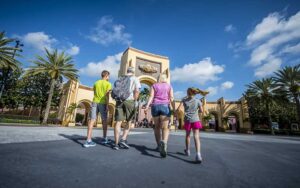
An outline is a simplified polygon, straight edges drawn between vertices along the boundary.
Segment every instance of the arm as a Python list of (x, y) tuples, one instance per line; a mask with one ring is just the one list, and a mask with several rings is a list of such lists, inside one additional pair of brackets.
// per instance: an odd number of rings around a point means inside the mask
[(170, 97), (170, 101), (172, 108), (174, 111), (175, 113), (175, 108), (174, 97), (173, 90), (171, 87), (169, 95)]
[(107, 89), (106, 96), (106, 103), (108, 106), (109, 102), (109, 96), (112, 89), (112, 85), (110, 84)]
[(139, 97), (141, 85), (138, 79), (135, 79), (135, 89), (133, 94), (134, 96), (134, 100), (137, 101)]
[(200, 100), (199, 101), (198, 107), (200, 112), (201, 114), (203, 111), (203, 110)]
[(147, 105), (146, 106), (145, 110), (149, 110), (148, 109), (153, 100), (154, 96), (154, 91), (153, 87), (151, 87), (150, 92), (150, 94)]

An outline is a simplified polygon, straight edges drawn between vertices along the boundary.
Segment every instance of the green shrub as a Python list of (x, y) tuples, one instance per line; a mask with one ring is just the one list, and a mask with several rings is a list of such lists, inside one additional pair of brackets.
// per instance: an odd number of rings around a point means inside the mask
[(15, 119), (1, 118), (0, 121), (2, 123), (15, 123), (30, 124), (38, 124), (41, 122), (34, 120), (29, 120)]

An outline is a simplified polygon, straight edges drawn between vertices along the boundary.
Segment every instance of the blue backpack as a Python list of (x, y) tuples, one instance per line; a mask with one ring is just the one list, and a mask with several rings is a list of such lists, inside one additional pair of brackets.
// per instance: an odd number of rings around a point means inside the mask
[(114, 82), (114, 86), (111, 93), (111, 97), (117, 101), (123, 102), (124, 101), (131, 95), (130, 86), (130, 77), (128, 76), (121, 76)]

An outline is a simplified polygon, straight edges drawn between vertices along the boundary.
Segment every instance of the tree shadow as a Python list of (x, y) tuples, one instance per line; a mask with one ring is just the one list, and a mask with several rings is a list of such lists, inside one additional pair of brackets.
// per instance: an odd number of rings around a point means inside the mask
[(129, 144), (129, 146), (134, 148), (140, 152), (141, 152), (142, 155), (145, 155), (151, 157), (157, 158), (161, 158), (161, 157), (154, 155), (150, 153), (149, 152), (149, 151), (156, 152), (158, 151), (156, 149), (152, 149), (147, 147), (143, 145), (141, 145)]

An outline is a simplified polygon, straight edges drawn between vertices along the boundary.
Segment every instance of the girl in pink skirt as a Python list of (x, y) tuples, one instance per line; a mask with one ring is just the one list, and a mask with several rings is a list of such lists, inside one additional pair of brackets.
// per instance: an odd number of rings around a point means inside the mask
[(179, 106), (176, 111), (176, 116), (177, 116), (179, 109), (183, 103), (184, 109), (184, 127), (186, 131), (186, 136), (185, 141), (186, 145), (185, 154), (190, 157), (190, 134), (193, 129), (193, 133), (196, 150), (197, 154), (196, 155), (196, 162), (201, 163), (202, 161), (202, 157), (200, 151), (200, 138), (199, 131), (202, 127), (202, 125), (199, 118), (199, 112), (202, 112), (202, 108), (200, 100), (195, 98), (195, 94), (200, 94), (205, 95), (209, 93), (196, 88), (188, 88), (187, 93), (187, 97), (183, 98)]

